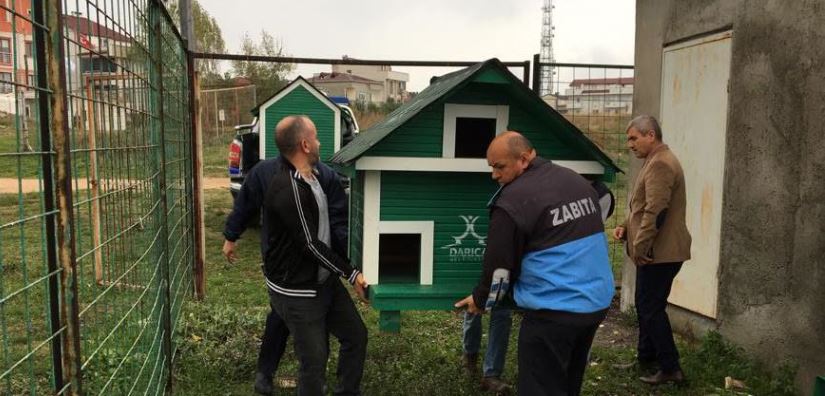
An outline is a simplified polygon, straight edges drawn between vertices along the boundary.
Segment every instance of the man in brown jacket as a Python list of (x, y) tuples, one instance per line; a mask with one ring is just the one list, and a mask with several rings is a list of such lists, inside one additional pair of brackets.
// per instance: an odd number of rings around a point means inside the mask
[(629, 215), (625, 222), (614, 230), (614, 238), (626, 241), (627, 252), (637, 267), (635, 303), (639, 324), (638, 365), (650, 367), (657, 362), (659, 369), (655, 374), (641, 377), (641, 381), (651, 384), (659, 384), (667, 382), (682, 382), (684, 377), (679, 364), (679, 355), (673, 339), (672, 331), (666, 310), (667, 300), (674, 279), (684, 262), (690, 258), (691, 237), (686, 227), (686, 189), (683, 171), (677, 158), (662, 141), (662, 133), (658, 121), (652, 116), (642, 115), (633, 119), (626, 130), (627, 144), (636, 157), (644, 159), (644, 163), (639, 173), (629, 199)]

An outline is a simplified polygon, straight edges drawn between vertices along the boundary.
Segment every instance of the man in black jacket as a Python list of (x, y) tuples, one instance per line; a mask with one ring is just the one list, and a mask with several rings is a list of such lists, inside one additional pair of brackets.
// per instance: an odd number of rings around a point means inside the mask
[[(236, 242), (246, 229), (248, 222), (259, 220), (251, 218), (262, 211), (264, 196), (269, 185), (270, 180), (277, 170), (282, 168), (285, 162), (282, 156), (261, 161), (248, 174), (234, 203), (233, 209), (227, 218), (224, 231), (225, 241), (223, 248), (224, 256), (233, 264), (236, 260)], [(269, 395), (273, 393), (272, 379), (284, 352), (289, 332), (288, 328), (273, 307), (267, 317), (258, 358), (255, 385), (255, 391), (260, 394)], [(329, 167), (319, 162), (316, 166), (318, 173), (317, 178), (327, 198), (332, 245), (333, 249), (341, 255), (345, 255), (348, 232), (348, 199), (337, 174)], [(265, 222), (261, 225), (260, 236), (261, 257), (264, 258), (268, 250), (271, 225)], [(269, 293), (273, 293), (272, 289), (268, 287)]]
[(298, 395), (322, 395), (328, 354), (328, 334), (332, 333), (340, 341), (338, 379), (334, 393), (338, 395), (359, 395), (366, 351), (367, 330), (349, 294), (337, 278), (342, 277), (352, 284), (357, 294), (364, 300), (367, 284), (361, 272), (353, 268), (345, 257), (331, 248), (330, 220), (324, 192), (317, 177), (320, 144), (315, 127), (306, 116), (284, 118), (276, 127), (276, 143), (284, 161), (271, 180), (265, 196), (264, 211), (264, 223), (269, 226), (270, 234), (264, 265), (267, 284), (273, 292), (270, 296), (272, 306), (283, 319), (293, 336), (296, 354), (300, 362)]

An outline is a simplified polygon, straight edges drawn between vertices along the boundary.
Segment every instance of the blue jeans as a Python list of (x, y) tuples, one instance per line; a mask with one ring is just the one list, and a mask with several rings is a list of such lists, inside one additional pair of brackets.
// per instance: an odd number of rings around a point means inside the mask
[[(489, 334), (487, 348), (483, 364), (483, 377), (500, 377), (503, 372), (511, 328), (512, 320), (512, 310), (504, 308), (501, 309), (493, 308), (490, 314)], [(482, 336), (482, 331), (481, 327), (482, 321), (481, 315), (470, 314), (469, 312), (465, 312), (463, 327), (463, 352), (469, 354), (478, 354)]]

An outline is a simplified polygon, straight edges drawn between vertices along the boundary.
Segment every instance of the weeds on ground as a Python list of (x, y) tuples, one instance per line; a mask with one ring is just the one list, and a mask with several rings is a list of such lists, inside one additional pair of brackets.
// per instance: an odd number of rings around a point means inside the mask
[[(248, 230), (238, 247), (240, 262), (230, 265), (221, 257), (222, 227), (232, 199), (226, 191), (206, 192), (207, 262), (207, 300), (203, 302), (188, 301), (184, 306), (176, 341), (178, 348), (174, 370), (174, 395), (251, 395), (260, 338), (268, 308), (266, 292), (261, 279), (257, 229)], [(401, 334), (391, 334), (378, 332), (378, 312), (362, 303), (357, 305), (370, 334), (363, 384), (364, 394), (373, 395), (479, 395), (478, 378), (468, 378), (463, 374), (459, 363), (461, 355), (461, 316), (446, 312), (428, 311), (405, 311), (402, 315)], [(794, 395), (794, 369), (790, 365), (773, 372), (747, 359), (742, 350), (728, 343), (718, 333), (710, 333), (701, 340), (691, 343), (680, 339), (678, 343), (683, 367), (688, 379), (687, 384), (652, 387), (638, 381), (639, 371), (615, 369), (614, 364), (632, 361), (635, 351), (634, 345), (598, 343), (593, 347), (590, 364), (585, 375), (583, 395), (740, 395), (724, 389), (724, 377), (730, 376), (745, 382), (751, 395)], [(519, 319), (515, 315), (504, 378), (514, 384), (517, 377), (517, 338)], [(290, 344), (278, 370), (278, 376), (294, 377), (297, 371), (297, 363)], [(608, 318), (617, 326), (632, 329), (636, 323), (634, 314), (621, 314), (612, 311)], [(327, 372), (329, 385), (334, 385), (338, 345), (333, 339), (330, 345), (331, 354)], [(295, 388), (280, 389), (279, 395), (295, 394)], [(597, 338), (611, 336), (606, 332), (596, 334)], [(481, 345), (486, 345), (486, 333)]]

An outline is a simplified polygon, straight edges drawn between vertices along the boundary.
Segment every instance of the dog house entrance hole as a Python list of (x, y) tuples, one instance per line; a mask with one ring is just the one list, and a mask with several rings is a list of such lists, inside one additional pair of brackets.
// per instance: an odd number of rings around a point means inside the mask
[(381, 234), (379, 237), (379, 283), (419, 283), (420, 279), (421, 247), (421, 234)]

